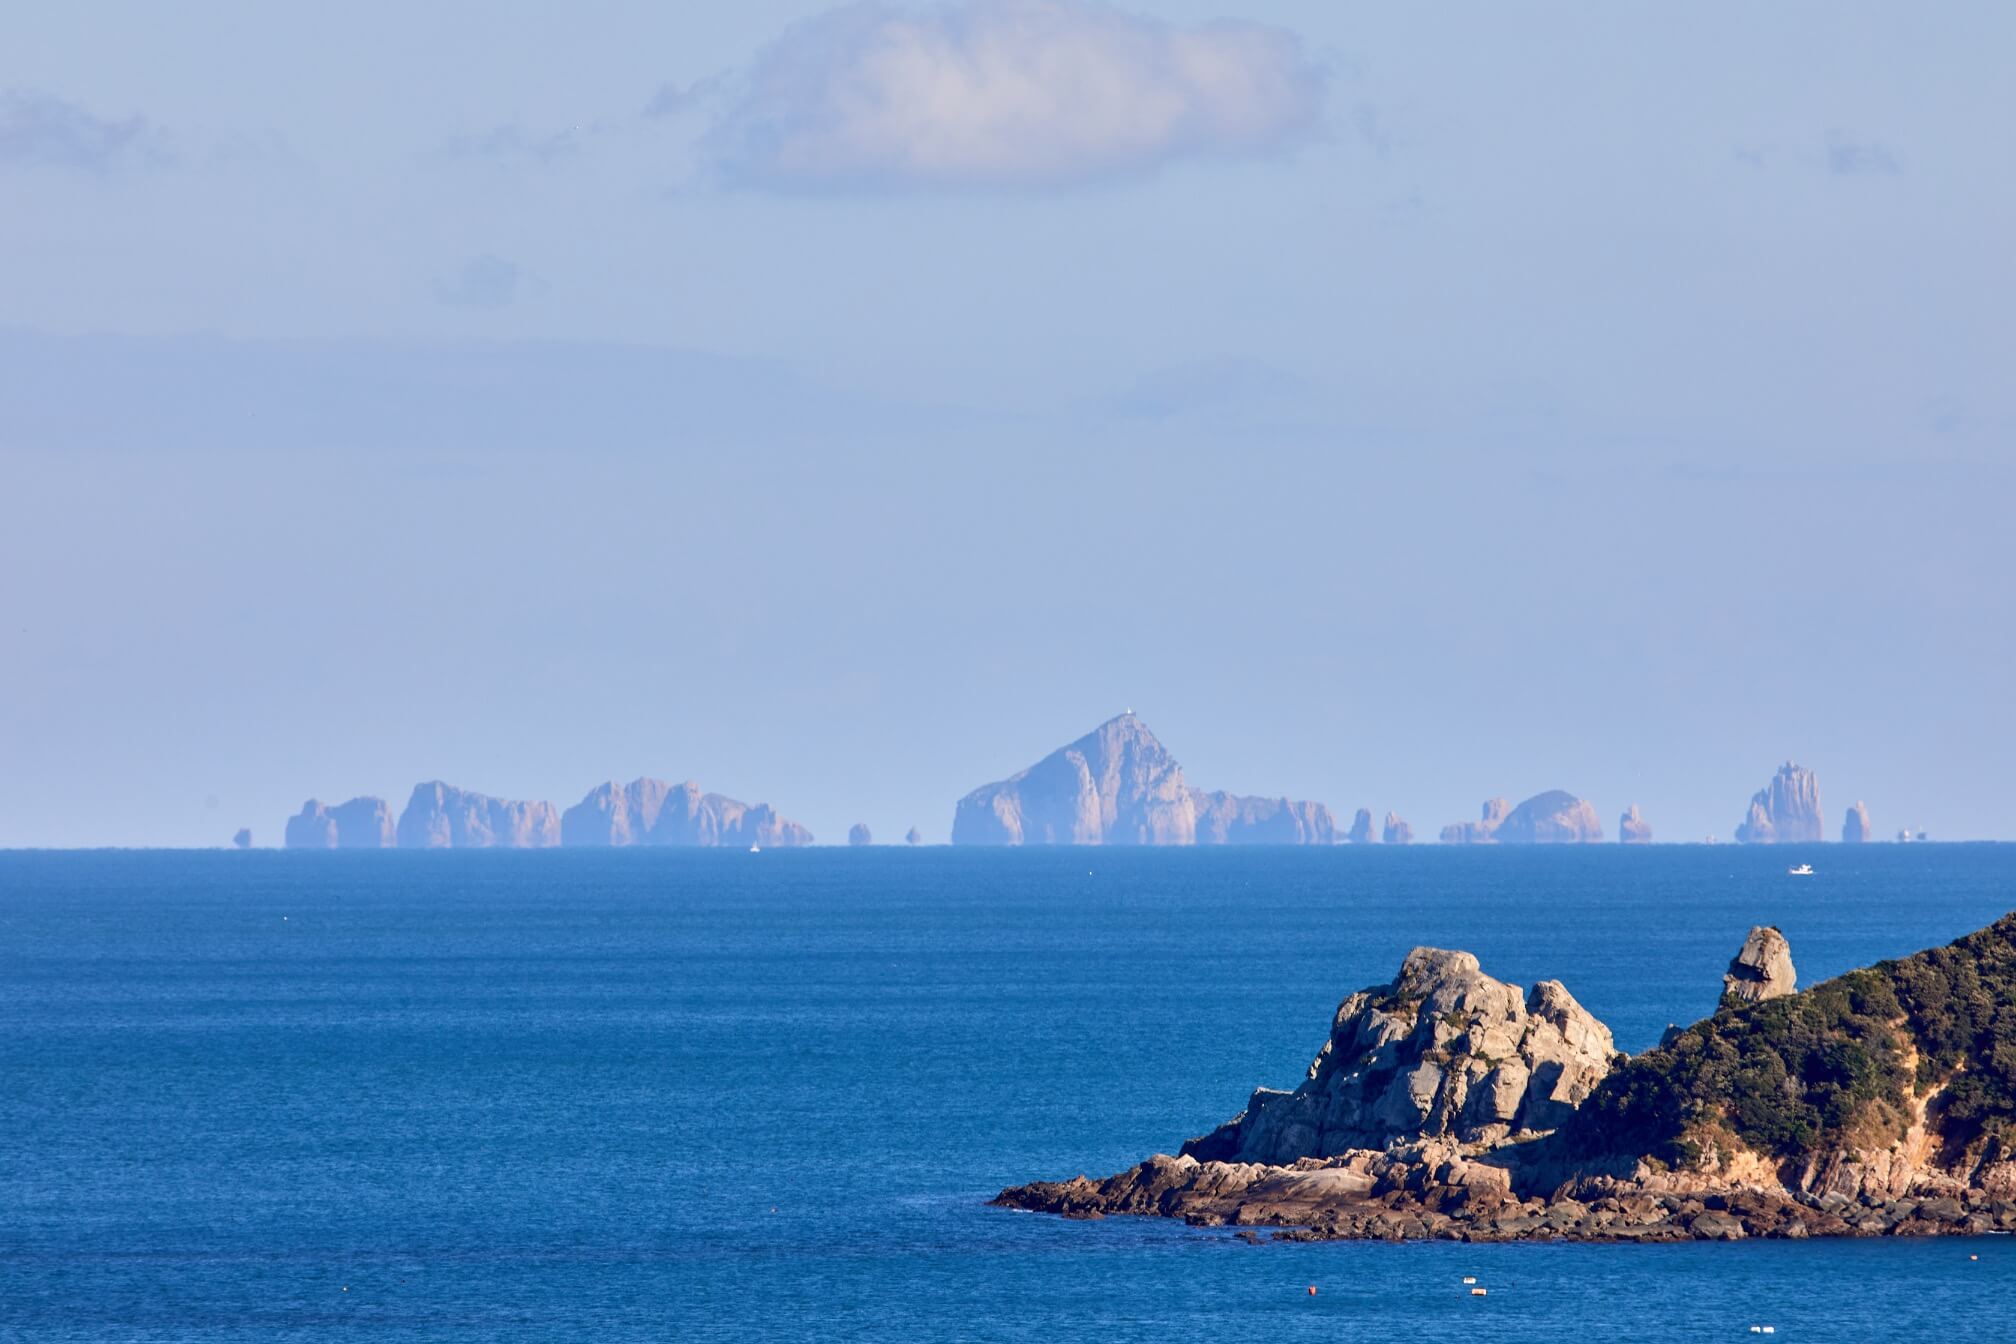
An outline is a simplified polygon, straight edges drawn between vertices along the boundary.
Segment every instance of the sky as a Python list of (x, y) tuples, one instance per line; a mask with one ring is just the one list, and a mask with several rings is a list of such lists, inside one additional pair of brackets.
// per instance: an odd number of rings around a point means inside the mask
[(365, 3), (319, 7), (187, 2), (12, 7), (0, 28), (0, 846), (219, 845), (242, 824), (268, 845), (305, 798), (404, 797), (420, 779), (569, 806), (600, 781), (653, 774), (772, 804), (833, 842), (854, 822), (943, 842), (956, 800), (1131, 706), (1202, 786), (1398, 811), (1426, 836), (1494, 796), (1568, 788), (1614, 818), (1635, 801), (1662, 840), (1728, 836), (1781, 760), (1817, 769), (1829, 828), (1860, 798), (1880, 831), (2015, 840), (2016, 656), (2016, 97), (2006, 76), (2016, 8), (1955, 3), (1934, 24), (1893, 5), (1528, 6), (978, 0), (946, 4)]

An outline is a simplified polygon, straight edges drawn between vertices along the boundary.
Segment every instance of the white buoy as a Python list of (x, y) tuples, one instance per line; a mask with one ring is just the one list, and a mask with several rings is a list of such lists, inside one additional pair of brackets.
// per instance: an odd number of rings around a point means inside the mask
[(1472, 1275), (1465, 1275), (1462, 1280), (1463, 1284), (1467, 1286), (1474, 1285), (1477, 1281), (1476, 1277)]

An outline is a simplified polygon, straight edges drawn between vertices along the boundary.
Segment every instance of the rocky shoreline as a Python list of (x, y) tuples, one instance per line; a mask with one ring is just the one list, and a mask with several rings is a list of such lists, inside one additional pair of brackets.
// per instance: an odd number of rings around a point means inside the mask
[(1082, 1219), (1119, 1215), (1171, 1217), (1199, 1227), (1238, 1228), (1250, 1240), (1383, 1240), (1663, 1242), (1765, 1238), (1980, 1235), (2016, 1230), (2016, 914), (1958, 942), (1797, 991), (1789, 947), (1777, 929), (1753, 928), (1730, 966), (1719, 1011), (1636, 1058), (1614, 1053), (1609, 1032), (1554, 981), (1524, 991), (1485, 976), (1469, 954), (1416, 948), (1391, 983), (1362, 990), (1340, 1004), (1328, 1039), (1294, 1092), (1258, 1089), (1244, 1113), (1213, 1131), (1104, 1180), (1039, 1181), (1002, 1190), (995, 1205)]

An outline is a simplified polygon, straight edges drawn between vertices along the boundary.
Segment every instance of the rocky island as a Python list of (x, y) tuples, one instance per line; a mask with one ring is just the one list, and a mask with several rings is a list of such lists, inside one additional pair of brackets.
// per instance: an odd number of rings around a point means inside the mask
[(957, 803), (952, 835), (954, 845), (1058, 845), (1335, 844), (1338, 835), (1334, 817), (1324, 804), (1205, 791), (1188, 786), (1180, 765), (1142, 721), (1130, 712), (1120, 715), (1008, 779), (978, 788)]
[(1744, 820), (1737, 828), (1735, 836), (1739, 842), (1752, 844), (1817, 842), (1823, 839), (1823, 822), (1817, 777), (1813, 772), (1788, 760), (1765, 787), (1753, 796)]
[(383, 799), (365, 796), (332, 807), (312, 798), (305, 802), (300, 813), (288, 820), (284, 832), (284, 846), (290, 849), (380, 849), (393, 847), (397, 842), (397, 830), (391, 808)]
[(559, 814), (550, 802), (529, 802), (500, 799), (433, 781), (417, 785), (398, 821), (396, 835), (399, 849), (491, 848), (547, 848), (561, 843)]
[(559, 841), (569, 847), (682, 846), (687, 847), (793, 847), (809, 845), (814, 837), (806, 828), (784, 817), (768, 804), (751, 804), (706, 791), (691, 779), (677, 785), (645, 776), (627, 784), (612, 781), (598, 786), (559, 818)]
[(1554, 981), (1523, 990), (1488, 977), (1469, 953), (1416, 948), (1391, 982), (1346, 997), (1304, 1081), (1292, 1091), (1257, 1090), (1240, 1117), (1108, 1179), (1040, 1182), (1003, 1190), (996, 1204), (1075, 1217), (1133, 1214), (1181, 1218), (1197, 1226), (1271, 1227), (1277, 1239), (1668, 1240), (1960, 1234), (2016, 1230), (2016, 913), (1955, 943), (1846, 974), (1796, 992), (1789, 949), (1776, 929), (1754, 929), (1731, 965), (1720, 1010), (1635, 1059), (1614, 1052), (1609, 1031)]
[(1602, 841), (1604, 832), (1593, 805), (1562, 790), (1552, 790), (1531, 797), (1513, 809), (1503, 797), (1487, 800), (1482, 806), (1479, 821), (1453, 823), (1443, 828), (1440, 838), (1446, 844), (1489, 844), (1586, 843)]

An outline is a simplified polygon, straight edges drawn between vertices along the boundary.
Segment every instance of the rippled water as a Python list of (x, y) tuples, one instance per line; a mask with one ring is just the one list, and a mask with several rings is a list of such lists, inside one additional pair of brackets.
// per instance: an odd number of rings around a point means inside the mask
[[(0, 1340), (987, 1340), (1741, 1338), (1766, 1321), (1787, 1341), (2006, 1338), (2014, 1239), (1657, 1246), (1259, 1245), (1151, 1220), (1073, 1223), (984, 1206), (1004, 1183), (1121, 1168), (1234, 1114), (1253, 1085), (1296, 1082), (1346, 991), (1386, 979), (1414, 943), (1467, 947), (1502, 979), (1560, 978), (1634, 1050), (1713, 1006), (1723, 966), (1753, 922), (1785, 929), (1804, 982), (1959, 935), (2016, 906), (2016, 846), (1874, 846), (1863, 849), (1456, 850), (407, 854), (0, 854)], [(1816, 877), (1783, 876), (1802, 857)]]

